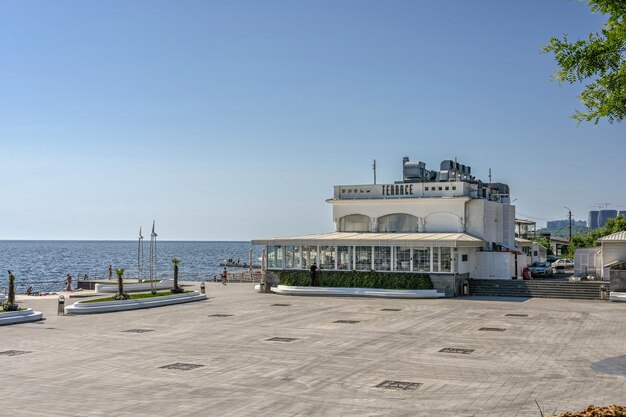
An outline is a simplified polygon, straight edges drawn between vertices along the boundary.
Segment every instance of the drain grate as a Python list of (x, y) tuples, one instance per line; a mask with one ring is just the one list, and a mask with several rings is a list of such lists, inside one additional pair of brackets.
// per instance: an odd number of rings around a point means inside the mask
[(395, 311), (393, 312), (401, 311), (401, 309), (395, 308), (384, 308), (379, 311)]
[(399, 390), (410, 391), (415, 390), (423, 384), (421, 383), (409, 382), (386, 380), (375, 386), (378, 388), (386, 389), (391, 390)]
[(266, 339), (266, 341), (279, 342), (283, 342), (287, 343), (288, 342), (292, 342), (298, 340), (297, 338), (281, 337), (271, 337), (273, 338)]
[(139, 328), (135, 329), (131, 329), (125, 330), (122, 332), (135, 333), (144, 333), (153, 331), (155, 330), (149, 329), (144, 329)]
[(502, 328), (486, 327), (482, 327), (478, 330), (483, 331), (491, 331), (502, 332), (506, 330), (507, 329)]
[(159, 367), (159, 369), (172, 369), (186, 371), (195, 369), (201, 367), (205, 365), (186, 363), (174, 363), (172, 364), (171, 364)]
[(24, 354), (33, 353), (30, 351), (23, 351), (13, 350), (10, 350), (6, 351), (0, 352), (0, 355), (11, 356), (23, 355)]
[(528, 317), (528, 315), (526, 314), (507, 314), (504, 316), (515, 317)]
[(209, 317), (230, 317), (234, 315), (231, 314), (213, 314), (211, 315), (207, 316)]
[(273, 304), (271, 304), (271, 306), (275, 306), (284, 307), (291, 306), (291, 304), (277, 303)]
[(355, 324), (360, 322), (361, 321), (353, 320), (338, 320), (333, 322), (333, 323), (350, 324)]
[(464, 354), (469, 354), (475, 351), (474, 350), (474, 349), (453, 348), (444, 348), (439, 351), (440, 352), (445, 353)]

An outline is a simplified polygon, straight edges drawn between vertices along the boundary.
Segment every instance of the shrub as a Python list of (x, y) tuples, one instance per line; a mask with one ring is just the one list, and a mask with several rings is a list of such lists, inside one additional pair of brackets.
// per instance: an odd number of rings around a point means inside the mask
[[(426, 289), (432, 289), (433, 287), (429, 276), (424, 274), (410, 273), (376, 272), (378, 271), (317, 271), (318, 286), (323, 287), (375, 288), (384, 289), (409, 289), (413, 290)], [(281, 285), (296, 286), (311, 286), (311, 278), (309, 272), (297, 270), (298, 271), (278, 271)]]

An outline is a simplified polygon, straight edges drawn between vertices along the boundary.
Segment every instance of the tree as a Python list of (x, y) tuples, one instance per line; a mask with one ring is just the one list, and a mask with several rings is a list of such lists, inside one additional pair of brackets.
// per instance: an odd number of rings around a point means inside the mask
[(178, 276), (180, 259), (175, 258), (171, 261), (174, 266), (174, 288), (170, 291), (173, 293), (182, 293), (183, 289), (179, 287), (178, 282)]
[(123, 286), (123, 275), (125, 271), (125, 269), (116, 269), (115, 272), (118, 278), (118, 292), (115, 296), (114, 299), (119, 300), (125, 300), (130, 298), (128, 294), (124, 293)]
[(590, 231), (589, 233), (585, 235), (572, 237), (572, 242), (571, 240), (569, 253), (574, 253), (576, 248), (589, 247), (594, 247), (599, 245), (598, 239), (608, 235), (622, 231), (626, 231), (626, 218), (619, 214), (617, 217), (608, 219), (604, 227)]
[(3, 310), (8, 311), (14, 311), (19, 308), (15, 302), (15, 276), (9, 270), (8, 272), (9, 274), (7, 299), (2, 305)]
[(559, 68), (552, 77), (560, 82), (566, 82), (571, 84), (589, 79), (589, 83), (579, 96), (587, 111), (583, 112), (577, 111), (571, 117), (580, 122), (593, 120), (596, 125), (601, 118), (607, 118), (610, 123), (620, 122), (626, 118), (626, 0), (587, 0), (592, 12), (598, 12), (609, 16), (600, 33), (591, 33), (586, 40), (579, 40), (571, 43), (566, 35), (561, 39), (553, 37), (548, 44), (543, 47), (543, 52), (553, 52)]

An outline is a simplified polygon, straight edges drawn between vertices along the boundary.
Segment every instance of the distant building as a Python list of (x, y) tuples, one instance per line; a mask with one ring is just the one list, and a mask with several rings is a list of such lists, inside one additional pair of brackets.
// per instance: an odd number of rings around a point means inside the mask
[(589, 211), (587, 225), (590, 229), (594, 229), (598, 228), (598, 215), (600, 213), (596, 210), (591, 210), (593, 211)]
[(619, 215), (626, 217), (626, 211), (622, 210), (618, 212), (617, 210), (613, 210), (603, 209), (605, 210), (593, 211), (589, 211), (588, 222), (588, 227), (591, 229), (601, 228), (604, 227), (608, 219), (617, 217), (619, 213)]
[[(563, 220), (558, 220), (548, 221), (547, 224), (547, 228), (552, 229), (562, 228), (565, 227), (569, 227), (569, 221), (570, 220), (567, 219)], [(577, 220), (573, 220), (572, 222), (572, 226), (579, 226), (586, 227), (587, 223), (585, 221)]]

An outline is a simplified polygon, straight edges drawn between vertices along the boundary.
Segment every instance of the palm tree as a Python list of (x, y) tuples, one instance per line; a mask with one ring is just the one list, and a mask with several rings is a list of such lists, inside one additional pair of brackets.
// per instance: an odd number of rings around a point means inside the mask
[(8, 270), (9, 276), (8, 296), (7, 300), (3, 306), (4, 310), (11, 311), (17, 310), (17, 305), (15, 302), (15, 276)]
[(125, 271), (125, 269), (121, 268), (123, 269), (116, 269), (115, 272), (118, 278), (118, 292), (114, 298), (118, 300), (123, 300), (131, 298), (126, 294), (124, 293), (123, 288), (123, 275)]
[(178, 276), (180, 259), (174, 258), (173, 260), (172, 258), (172, 263), (174, 266), (174, 288), (170, 291), (173, 293), (182, 293), (183, 289), (179, 287), (178, 282)]

